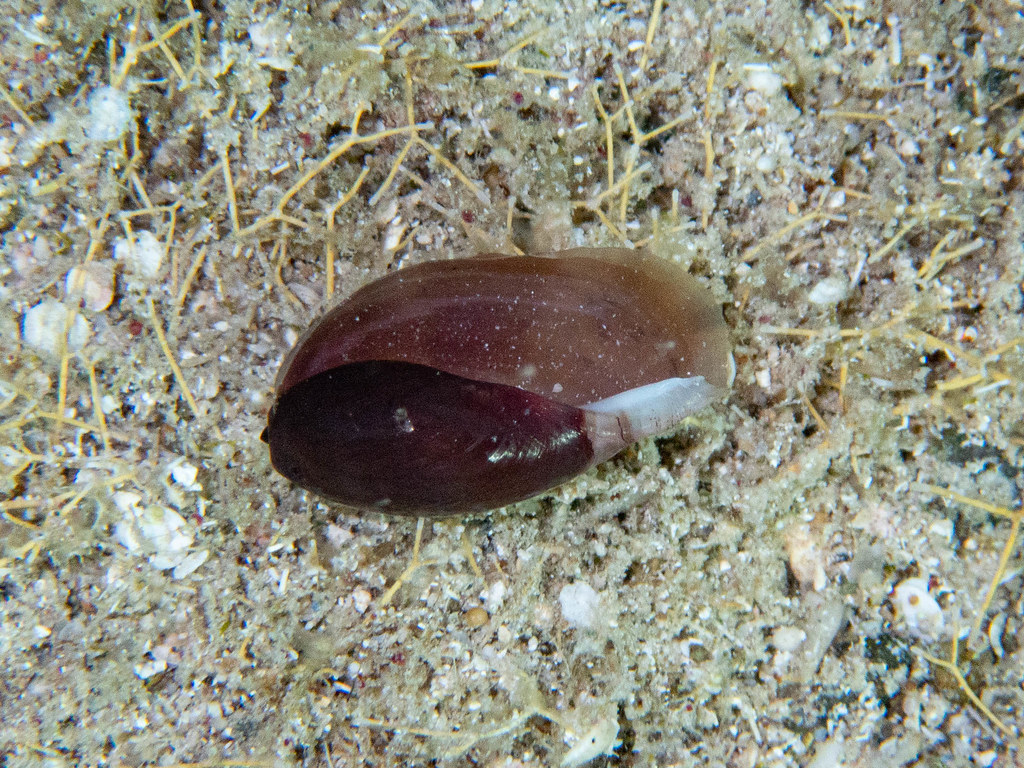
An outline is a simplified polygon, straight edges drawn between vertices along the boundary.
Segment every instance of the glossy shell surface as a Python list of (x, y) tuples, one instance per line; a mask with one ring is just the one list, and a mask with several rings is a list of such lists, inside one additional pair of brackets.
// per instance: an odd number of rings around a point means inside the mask
[(576, 249), (547, 256), (519, 257), (486, 255), (467, 259), (421, 263), (397, 271), (364, 287), (322, 317), (300, 341), (281, 371), (278, 394), (313, 374), (347, 362), (367, 360), (401, 360), (426, 365), (475, 380), (497, 382), (543, 394), (563, 403), (581, 405), (666, 378), (702, 375), (711, 385), (727, 387), (732, 376), (728, 334), (719, 308), (706, 289), (682, 269), (638, 251), (622, 249)]
[[(395, 514), (440, 516), (495, 508), (537, 495), (573, 477), (643, 434), (629, 428), (629, 414), (615, 415), (623, 392), (655, 392), (654, 383), (691, 381), (716, 392), (731, 385), (732, 365), (727, 329), (718, 306), (704, 287), (677, 267), (634, 250), (580, 249), (536, 257), (488, 256), (412, 265), (367, 285), (315, 322), (287, 357), (278, 378), (277, 395), (265, 434), (275, 469), (302, 487), (347, 505)], [(706, 390), (689, 405), (668, 412), (668, 426), (709, 402)], [(687, 403), (688, 387), (673, 385)]]
[(584, 432), (583, 411), (517, 388), (473, 381), (421, 365), (390, 361), (368, 361), (338, 366), (296, 384), (276, 406), (270, 430), (275, 467), (307, 489), (354, 506), (396, 514), (440, 515), (489, 509), (528, 497), (564, 482), (588, 468), (594, 453)]

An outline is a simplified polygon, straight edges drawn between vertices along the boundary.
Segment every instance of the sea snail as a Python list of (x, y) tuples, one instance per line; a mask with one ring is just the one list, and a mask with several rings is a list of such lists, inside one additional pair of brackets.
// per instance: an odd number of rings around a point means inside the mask
[(641, 438), (670, 430), (688, 415), (721, 398), (731, 384), (734, 371), (727, 328), (720, 309), (706, 289), (676, 266), (629, 249), (577, 249), (539, 256), (523, 257), (490, 254), (467, 259), (421, 263), (395, 271), (364, 287), (316, 321), (287, 356), (278, 377), (276, 397), (264, 434), (275, 470), (305, 489), (346, 505), (393, 514), (439, 516), (492, 509), (538, 495), (609, 458)]

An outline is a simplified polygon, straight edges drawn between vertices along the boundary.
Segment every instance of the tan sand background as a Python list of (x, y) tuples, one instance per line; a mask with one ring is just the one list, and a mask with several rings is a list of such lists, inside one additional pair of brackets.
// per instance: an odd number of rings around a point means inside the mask
[[(284, 3), (80, 0), (39, 4), (11, 0), (0, 19), (0, 532), (0, 744), (8, 765), (535, 765), (736, 766), (1014, 765), (1024, 713), (1020, 544), (1024, 392), (1022, 309), (1024, 30), (1021, 2), (657, 2)], [(722, 302), (735, 346), (737, 377), (729, 404), (693, 418), (671, 437), (647, 441), (547, 497), (483, 516), (425, 523), (416, 559), (417, 522), (329, 507), (275, 476), (259, 438), (280, 360), (316, 314), (388, 269), (427, 259), (608, 244), (642, 246), (696, 274)]]

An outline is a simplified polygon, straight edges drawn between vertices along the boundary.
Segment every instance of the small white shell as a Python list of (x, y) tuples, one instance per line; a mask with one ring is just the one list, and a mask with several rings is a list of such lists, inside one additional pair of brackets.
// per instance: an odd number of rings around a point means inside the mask
[(767, 96), (773, 96), (780, 92), (784, 83), (782, 77), (772, 71), (770, 65), (764, 64), (745, 64), (747, 86)]
[(579, 737), (578, 741), (564, 756), (561, 762), (562, 768), (575, 768), (589, 762), (600, 755), (614, 755), (614, 749), (621, 743), (618, 739), (619, 728), (616, 717), (610, 714), (596, 722), (589, 731)]
[(819, 536), (813, 532), (808, 523), (796, 523), (786, 530), (785, 542), (791, 570), (803, 589), (811, 588), (819, 592), (827, 586), (828, 579), (825, 569), (826, 561), (825, 552), (819, 544)]
[(72, 268), (66, 275), (65, 284), (65, 290), (68, 297), (82, 301), (85, 307), (91, 311), (98, 312), (103, 310), (111, 305), (114, 295), (114, 284), (113, 263), (108, 260), (88, 262)]
[(778, 651), (785, 652), (792, 652), (797, 650), (804, 642), (807, 638), (807, 633), (803, 630), (796, 627), (788, 626), (781, 626), (775, 628), (772, 634), (772, 643)]
[(808, 294), (809, 302), (819, 305), (833, 305), (845, 299), (849, 290), (849, 282), (845, 276), (835, 276), (821, 279)]
[(127, 96), (119, 90), (110, 86), (102, 86), (94, 91), (89, 98), (88, 102), (89, 110), (89, 121), (86, 133), (89, 139), (99, 142), (115, 141), (121, 138), (127, 129), (132, 115), (132, 111)]
[(198, 475), (198, 468), (181, 459), (174, 461), (170, 467), (170, 475), (173, 481), (182, 486), (189, 491), (202, 491), (201, 485), (196, 482)]
[(56, 299), (47, 299), (29, 309), (23, 317), (22, 334), (25, 343), (41, 352), (53, 355), (59, 355), (65, 350), (74, 352), (83, 349), (91, 334), (91, 326), (79, 313), (69, 309)]
[(916, 637), (936, 638), (944, 626), (944, 618), (941, 606), (929, 593), (927, 580), (922, 578), (908, 578), (898, 584), (892, 591), (893, 602), (910, 633)]
[(114, 249), (114, 257), (124, 263), (130, 272), (148, 280), (155, 278), (159, 274), (162, 264), (164, 252), (164, 247), (152, 232), (142, 231), (135, 234), (134, 243), (122, 237), (116, 241)]
[(575, 628), (589, 629), (597, 626), (599, 620), (600, 604), (600, 596), (590, 585), (584, 582), (574, 582), (563, 587), (558, 595), (562, 614), (569, 625)]
[(208, 559), (209, 553), (204, 549), (196, 550), (192, 548), (194, 541), (194, 529), (176, 510), (160, 505), (141, 507), (142, 498), (139, 494), (131, 492), (116, 492), (110, 497), (114, 504), (123, 514), (123, 518), (114, 525), (115, 539), (130, 552), (137, 555), (146, 555), (150, 564), (158, 570), (171, 570), (173, 578), (183, 578), (196, 570)]

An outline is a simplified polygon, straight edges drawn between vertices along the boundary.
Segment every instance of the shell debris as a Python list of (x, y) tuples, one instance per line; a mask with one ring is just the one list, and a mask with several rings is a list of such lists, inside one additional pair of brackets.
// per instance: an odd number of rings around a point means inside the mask
[(892, 599), (900, 617), (913, 637), (921, 639), (937, 639), (946, 624), (941, 606), (930, 593), (928, 579), (913, 577), (904, 580), (892, 589)]
[(47, 299), (29, 309), (24, 315), (22, 325), (22, 337), (26, 344), (40, 352), (52, 356), (60, 355), (63, 351), (76, 352), (84, 348), (92, 333), (90, 323), (80, 313), (67, 307), (56, 299)]

